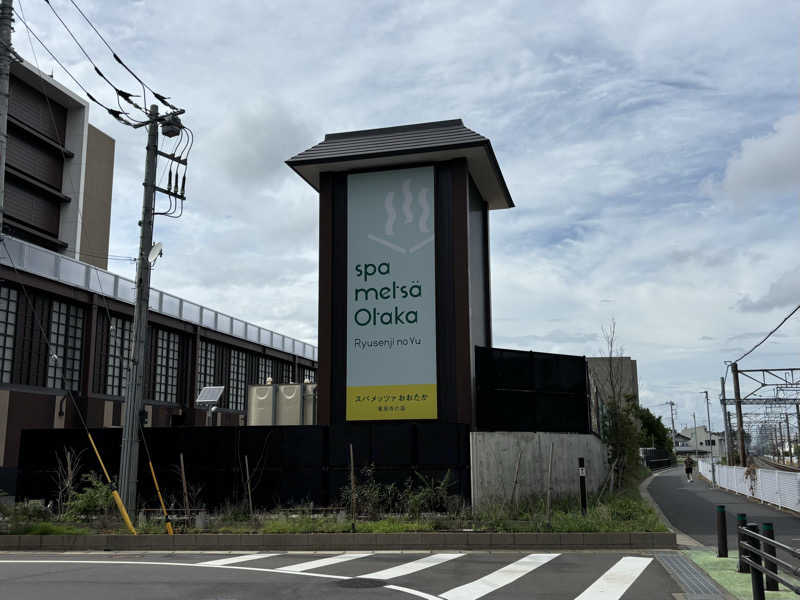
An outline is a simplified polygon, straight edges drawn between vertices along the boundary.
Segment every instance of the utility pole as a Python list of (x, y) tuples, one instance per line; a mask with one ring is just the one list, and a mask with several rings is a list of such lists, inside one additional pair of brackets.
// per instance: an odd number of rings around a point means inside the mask
[[(727, 410), (725, 402), (726, 395), (725, 390), (725, 378), (720, 376), (721, 392), (720, 400), (723, 413), (726, 453), (726, 461), (728, 465), (732, 465), (732, 440), (729, 421), (727, 417)], [(800, 425), (800, 412), (798, 418), (798, 422)]]
[(793, 456), (791, 440), (791, 434), (789, 424), (789, 417), (788, 412), (784, 414), (787, 433), (787, 439), (789, 460), (789, 464), (793, 466)]
[(12, 57), (11, 37), (13, 14), (12, 0), (1, 0), (0, 5), (0, 239), (2, 235), (4, 211), (5, 189), (5, 171), (7, 148), (7, 128), (9, 97), (10, 66)]
[(130, 514), (135, 514), (137, 495), (140, 411), (144, 410), (143, 402), (145, 366), (145, 353), (148, 346), (148, 314), (151, 272), (149, 254), (152, 247), (158, 143), (158, 105), (151, 105), (149, 115), (142, 216), (140, 223), (140, 241), (136, 280), (136, 290), (131, 357), (125, 403), (125, 418), (123, 427), (119, 482), (121, 497)]
[(174, 189), (170, 183), (167, 190), (156, 186), (157, 160), (158, 154), (185, 167), (187, 160), (159, 151), (158, 147), (159, 125), (165, 137), (176, 137), (183, 127), (178, 117), (185, 112), (182, 108), (164, 115), (159, 115), (158, 105), (151, 105), (148, 114), (148, 120), (133, 124), (133, 128), (148, 127), (142, 214), (140, 225), (140, 243), (137, 266), (136, 292), (130, 362), (128, 373), (119, 475), (120, 495), (130, 514), (136, 514), (139, 441), (138, 431), (142, 428), (145, 414), (144, 403), (144, 388), (145, 374), (149, 367), (145, 362), (149, 333), (148, 326), (151, 265), (151, 255), (155, 215), (174, 215), (172, 208), (166, 212), (155, 212), (155, 195), (157, 191), (168, 195), (182, 203), (185, 199), (182, 182), (180, 193), (178, 189), (178, 175), (176, 170)]
[(695, 449), (695, 462), (697, 462), (699, 457), (698, 456), (698, 438), (696, 421), (696, 417), (694, 412), (692, 413), (694, 426)]
[(737, 419), (739, 456), (740, 466), (745, 466), (747, 457), (745, 452), (744, 433), (741, 398), (739, 382), (738, 366), (736, 362), (730, 364), (733, 378), (736, 413)]
[[(702, 392), (705, 396), (707, 410), (708, 428), (708, 439), (707, 443), (711, 443), (710, 442), (712, 435), (711, 431), (710, 410), (710, 406), (708, 392), (707, 390)], [(712, 485), (716, 486), (714, 455), (713, 446), (711, 446), (711, 458), (712, 480)]]
[(674, 413), (675, 401), (669, 401), (665, 404), (668, 404), (670, 408), (670, 413), (672, 430), (673, 452), (677, 455), (676, 446), (674, 417)]

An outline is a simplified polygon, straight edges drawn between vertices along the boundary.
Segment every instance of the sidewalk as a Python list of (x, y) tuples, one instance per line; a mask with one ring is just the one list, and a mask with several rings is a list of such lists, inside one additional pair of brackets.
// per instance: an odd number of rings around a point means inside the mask
[(749, 522), (773, 522), (777, 540), (794, 547), (800, 546), (800, 518), (796, 517), (734, 493), (711, 488), (710, 484), (695, 478), (694, 483), (688, 483), (681, 466), (657, 473), (646, 489), (674, 528), (689, 536), (704, 546), (716, 546), (716, 505), (726, 505), (728, 540), (729, 551), (736, 550), (736, 513), (745, 513)]

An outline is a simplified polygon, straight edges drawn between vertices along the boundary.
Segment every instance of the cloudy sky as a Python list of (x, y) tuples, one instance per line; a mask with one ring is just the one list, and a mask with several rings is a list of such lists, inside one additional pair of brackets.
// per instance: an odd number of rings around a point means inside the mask
[[(491, 140), (517, 208), (491, 213), (492, 293), (495, 346), (595, 356), (603, 349), (601, 327), (616, 319), (618, 343), (638, 362), (641, 403), (664, 416), (669, 399), (678, 403), (678, 426), (706, 420), (700, 389), (717, 399), (725, 362), (743, 354), (800, 302), (800, 205), (799, 2), (666, 1), (548, 2), (481, 1), (379, 2), (238, 2), (154, 1), (113, 2), (76, 0), (125, 61), (152, 87), (187, 109), (185, 121), (197, 134), (187, 178), (188, 202), (182, 220), (157, 220), (155, 239), (164, 242), (165, 254), (153, 276), (154, 286), (304, 340), (317, 342), (317, 211), (315, 194), (282, 161), (322, 139), (325, 133), (455, 118)], [(90, 120), (117, 140), (110, 254), (133, 257), (137, 249), (145, 132), (127, 129), (93, 107)], [(86, 88), (110, 104), (114, 99), (43, 1), (15, 0), (32, 27)], [(136, 87), (67, 0), (51, 2), (107, 76), (120, 87), (135, 92)], [(800, 313), (739, 366), (743, 368), (799, 366)], [(39, 66), (70, 88), (77, 88), (40, 47), (34, 45)], [(17, 22), (13, 45), (31, 63), (35, 59), (23, 26)], [(112, 260), (110, 270), (132, 276), (131, 261)], [(721, 428), (721, 411), (713, 405), (714, 428)]]

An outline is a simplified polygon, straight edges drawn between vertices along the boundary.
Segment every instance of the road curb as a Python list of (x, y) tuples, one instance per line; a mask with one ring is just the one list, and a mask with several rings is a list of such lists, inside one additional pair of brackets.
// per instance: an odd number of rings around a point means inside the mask
[(146, 534), (137, 536), (127, 535), (0, 535), (0, 551), (67, 551), (100, 550), (108, 551), (155, 550), (161, 551), (192, 550), (206, 551), (211, 550), (238, 551), (270, 550), (293, 551), (420, 550), (458, 549), (463, 550), (528, 550), (665, 549), (677, 549), (676, 533), (655, 532), (607, 533), (494, 533), (472, 532), (372, 533), (252, 534), (183, 534), (174, 536)]

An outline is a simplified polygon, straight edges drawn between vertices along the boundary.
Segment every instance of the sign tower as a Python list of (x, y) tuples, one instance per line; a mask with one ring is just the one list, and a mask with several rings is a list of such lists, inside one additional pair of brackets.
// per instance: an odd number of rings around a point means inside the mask
[(475, 389), (474, 370), (475, 346), (491, 346), (491, 320), (488, 211), (514, 206), (488, 139), (465, 127), (460, 119), (447, 121), (325, 135), (324, 140), (286, 162), (318, 192), (320, 214), (318, 424), (335, 424), (350, 421), (427, 420), (474, 425)]

